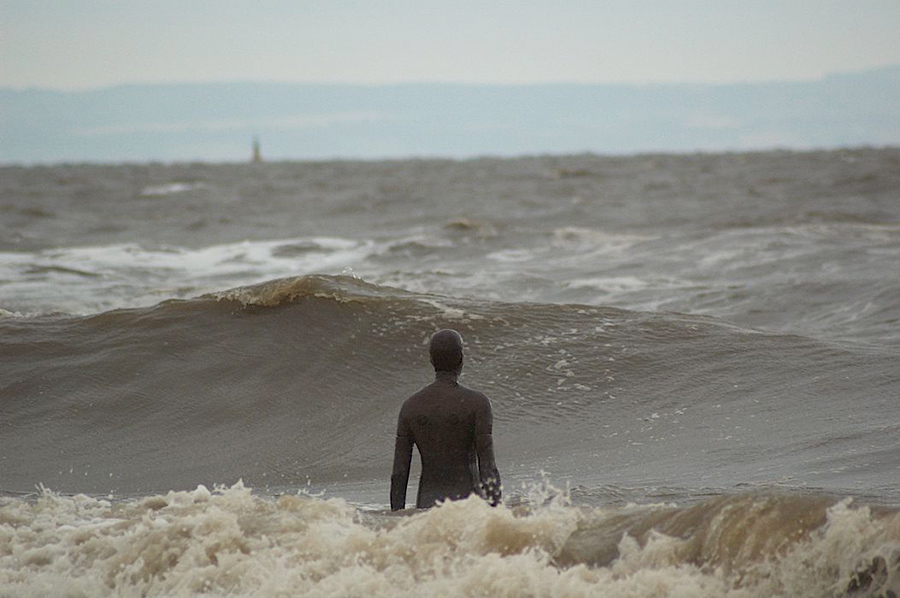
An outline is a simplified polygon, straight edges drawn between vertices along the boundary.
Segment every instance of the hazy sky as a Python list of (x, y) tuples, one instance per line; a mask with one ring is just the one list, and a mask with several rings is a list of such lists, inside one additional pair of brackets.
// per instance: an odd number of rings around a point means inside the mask
[(124, 83), (224, 81), (269, 81), (381, 83), (423, 81), (500, 83), (523, 82), (711, 82), (817, 78), (830, 72), (845, 72), (900, 63), (900, 0), (515, 0), (383, 0), (361, 1), (323, 0), (0, 0), (0, 86), (80, 89)]

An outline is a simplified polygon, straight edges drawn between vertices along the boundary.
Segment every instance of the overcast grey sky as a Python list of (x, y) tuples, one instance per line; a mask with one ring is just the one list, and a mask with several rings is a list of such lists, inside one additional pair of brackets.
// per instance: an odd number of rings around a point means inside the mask
[(84, 89), (125, 83), (243, 81), (390, 83), (407, 81), (501, 83), (546, 82), (726, 82), (816, 78), (829, 73), (852, 71), (900, 63), (900, 0), (592, 0), (442, 0), (309, 1), (297, 0), (0, 0), (0, 86)]

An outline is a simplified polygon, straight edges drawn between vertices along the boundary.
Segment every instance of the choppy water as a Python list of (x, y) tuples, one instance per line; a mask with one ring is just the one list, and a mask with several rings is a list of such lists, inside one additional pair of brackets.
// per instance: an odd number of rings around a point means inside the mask
[[(0, 489), (0, 595), (448, 595), (825, 596), (900, 593), (900, 149), (825, 152), (615, 157), (580, 156), (440, 161), (12, 167), (0, 169)], [(403, 399), (430, 379), (424, 344), (434, 329), (457, 327), (468, 342), (464, 383), (487, 392), (495, 407), (495, 445), (508, 503), (494, 510), (474, 499), (403, 517), (385, 513), (395, 417)], [(547, 484), (564, 492), (551, 500)]]

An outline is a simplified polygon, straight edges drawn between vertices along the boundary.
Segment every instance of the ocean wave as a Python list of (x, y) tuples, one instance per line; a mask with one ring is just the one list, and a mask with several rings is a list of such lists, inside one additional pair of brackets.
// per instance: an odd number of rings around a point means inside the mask
[(431, 378), (425, 344), (434, 330), (458, 328), (468, 345), (464, 382), (487, 393), (494, 402), (498, 460), (507, 471), (527, 477), (540, 470), (590, 486), (604, 483), (730, 486), (796, 476), (795, 484), (847, 489), (880, 481), (896, 460), (879, 447), (890, 445), (895, 432), (889, 427), (897, 378), (894, 355), (827, 344), (802, 337), (757, 333), (708, 317), (649, 313), (576, 305), (509, 303), (414, 293), (371, 284), (352, 277), (309, 276), (275, 280), (194, 299), (166, 301), (152, 308), (117, 310), (87, 317), (0, 318), (4, 375), (3, 491), (24, 491), (40, 483), (65, 491), (101, 493), (149, 492), (192, 484), (230, 483), (241, 477), (258, 488), (354, 481), (373, 486), (388, 471), (396, 413), (402, 400)]
[(66, 497), (45, 490), (36, 500), (0, 499), (0, 595), (23, 597), (65, 593), (96, 596), (295, 595), (419, 596), (424, 595), (612, 596), (768, 597), (887, 596), (900, 591), (900, 513), (895, 509), (881, 509), (811, 497), (740, 495), (722, 497), (688, 507), (646, 505), (582, 510), (559, 500), (493, 508), (476, 498), (445, 504), (427, 511), (392, 514), (357, 509), (341, 499), (324, 499), (306, 495), (258, 496), (239, 483), (231, 487), (175, 492), (114, 502), (82, 495)]

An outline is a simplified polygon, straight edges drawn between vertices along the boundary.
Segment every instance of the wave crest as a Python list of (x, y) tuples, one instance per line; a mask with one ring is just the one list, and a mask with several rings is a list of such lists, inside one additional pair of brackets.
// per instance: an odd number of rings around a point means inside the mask
[(253, 285), (242, 286), (202, 296), (201, 299), (212, 299), (216, 301), (238, 302), (245, 307), (251, 306), (272, 307), (296, 302), (297, 300), (310, 297), (325, 298), (341, 302), (363, 301), (411, 294), (402, 290), (372, 284), (351, 276), (306, 275), (306, 276), (280, 278)]

